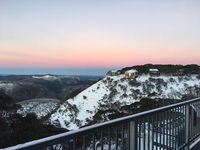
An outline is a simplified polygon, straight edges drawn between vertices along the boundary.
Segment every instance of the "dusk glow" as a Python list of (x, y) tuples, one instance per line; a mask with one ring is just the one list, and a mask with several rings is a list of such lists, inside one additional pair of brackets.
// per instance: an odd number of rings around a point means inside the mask
[(167, 64), (171, 63), (176, 64), (200, 64), (200, 8), (200, 0), (170, 0), (166, 1), (154, 0), (102, 0), (98, 1), (88, 0), (78, 0), (74, 1), (60, 0), (56, 1), (50, 0), (0, 0), (0, 67), (4, 68), (9, 67), (17, 68), (24, 67), (43, 67), (94, 68), (111, 68), (129, 66), (140, 64), (152, 63)]

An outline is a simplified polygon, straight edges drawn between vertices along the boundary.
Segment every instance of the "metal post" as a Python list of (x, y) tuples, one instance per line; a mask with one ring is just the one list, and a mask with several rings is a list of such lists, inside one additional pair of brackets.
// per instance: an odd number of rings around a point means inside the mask
[(186, 115), (185, 113), (186, 117), (185, 119), (186, 123), (185, 133), (186, 137), (185, 136), (186, 140), (185, 138), (186, 147), (185, 145), (185, 150), (189, 150), (189, 143), (190, 129), (190, 119), (189, 121), (190, 117), (189, 115), (190, 111), (190, 105), (188, 104), (186, 104)]
[(136, 123), (133, 121), (131, 121), (130, 124), (130, 150), (136, 150), (137, 147), (136, 142), (137, 144), (136, 140), (137, 142), (137, 138), (136, 135), (137, 137), (137, 132)]

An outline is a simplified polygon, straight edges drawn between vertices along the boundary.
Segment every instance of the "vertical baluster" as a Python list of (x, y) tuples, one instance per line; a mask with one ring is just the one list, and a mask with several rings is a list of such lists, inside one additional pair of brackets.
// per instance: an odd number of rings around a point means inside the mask
[(100, 134), (101, 134), (100, 137), (101, 149), (102, 150), (103, 150), (103, 142), (104, 144), (103, 139), (103, 129), (101, 129)]
[(144, 134), (143, 139), (143, 149), (146, 150), (146, 130), (145, 117), (143, 120), (143, 136)]
[(154, 122), (155, 118), (154, 120), (154, 115), (152, 115), (152, 132), (151, 145), (151, 149), (154, 150), (154, 137), (155, 139), (154, 133), (155, 135), (154, 130)]
[(173, 124), (174, 122), (174, 129), (173, 127), (174, 131), (174, 149), (177, 149), (177, 138), (176, 137), (177, 133), (176, 135), (177, 129), (177, 108), (174, 108), (174, 119)]
[(177, 141), (176, 146), (177, 144), (176, 148), (179, 148), (180, 142), (180, 140), (179, 135), (180, 137), (179, 126), (181, 125), (179, 121), (179, 117), (180, 113), (179, 108), (178, 106), (176, 109), (177, 114), (176, 117), (176, 127), (177, 125), (176, 130), (176, 135)]
[(159, 140), (160, 148), (159, 149), (161, 150), (162, 140), (162, 116), (163, 112), (161, 112), (158, 114), (159, 120), (159, 125), (160, 123), (159, 128)]
[(121, 136), (122, 140), (122, 150), (126, 149), (124, 147), (125, 144), (124, 143), (124, 124), (122, 124), (122, 138)]
[(127, 139), (128, 149), (130, 149), (130, 121), (127, 125)]
[(108, 150), (111, 150), (111, 127), (109, 127), (108, 130)]
[(183, 146), (184, 142), (184, 138), (185, 140), (184, 135), (184, 131), (183, 133), (184, 129), (184, 106), (181, 106), (181, 111), (182, 109), (181, 114), (181, 136), (182, 142), (181, 142)]
[(180, 137), (180, 143), (182, 147), (183, 141), (182, 140), (183, 136), (182, 131), (182, 127), (183, 123), (182, 118), (183, 115), (182, 106), (180, 106), (180, 126), (179, 130), (180, 134), (179, 139)]
[(172, 107), (171, 119), (173, 120), (171, 121), (172, 127), (172, 149), (174, 149), (174, 109)]
[(165, 146), (167, 146), (166, 142), (167, 132), (167, 111), (165, 109), (164, 114), (164, 121), (163, 130), (164, 128), (163, 133), (164, 138), (163, 141)]
[(165, 109), (164, 116), (165, 116), (164, 123), (164, 145), (167, 145), (167, 111)]
[(148, 144), (147, 149), (150, 150), (150, 132), (151, 128), (150, 130), (150, 125), (151, 119), (150, 121), (151, 116), (148, 116), (147, 122), (148, 124), (148, 130), (147, 128), (148, 134)]
[(165, 146), (165, 110), (164, 112), (163, 110), (161, 119), (162, 121), (162, 141), (161, 141), (163, 146)]
[(176, 148), (179, 148), (180, 144), (180, 124), (181, 126), (180, 119), (180, 107), (177, 107), (176, 110), (177, 110), (176, 123), (177, 128), (176, 131), (176, 135), (177, 141), (176, 146), (177, 144)]
[(178, 142), (179, 146), (178, 144), (179, 148), (181, 145), (181, 139), (180, 135), (181, 137), (181, 132), (180, 128), (181, 124), (181, 117), (180, 119), (181, 115), (181, 107), (178, 107), (178, 123), (177, 121), (178, 129), (178, 138), (179, 144)]
[(92, 135), (93, 145), (93, 150), (95, 150), (95, 142), (96, 144), (95, 137), (95, 131), (93, 131), (93, 137)]
[[(126, 150), (129, 148), (127, 147), (129, 144), (128, 144), (128, 125), (129, 123), (125, 124), (125, 134), (126, 136), (125, 136), (126, 138), (125, 138), (125, 141), (126, 143), (125, 143), (125, 148)], [(126, 146), (127, 145), (127, 146)]]
[[(198, 132), (200, 133), (200, 129), (199, 118), (197, 121)], [(198, 112), (199, 114), (200, 108), (200, 102), (198, 102), (198, 110), (197, 108)], [(199, 117), (199, 116), (198, 115), (198, 117)]]
[(177, 149), (177, 108), (174, 108), (175, 113), (174, 118), (174, 148)]
[(139, 126), (138, 136), (139, 142), (138, 140), (139, 145), (138, 146), (139, 150), (141, 149), (141, 121), (139, 119), (138, 123), (139, 122), (138, 126)]
[(74, 137), (73, 140), (73, 150), (76, 150), (76, 137)]
[(176, 120), (176, 110), (177, 109), (173, 108), (173, 113), (172, 117), (173, 115), (172, 119), (173, 121), (172, 122), (173, 126), (172, 130), (173, 128), (173, 146), (174, 150), (176, 149), (175, 145), (177, 144), (175, 144), (176, 140), (175, 138), (176, 134), (175, 136), (176, 126), (175, 124)]
[(173, 149), (175, 149), (175, 127), (176, 129), (175, 124), (175, 114), (176, 116), (175, 112), (176, 113), (174, 108), (171, 110), (173, 110), (172, 113), (173, 111), (172, 116), (172, 133), (173, 137), (172, 135), (173, 141), (172, 139)]
[(82, 149), (85, 150), (86, 148), (86, 140), (85, 142), (86, 139), (84, 134), (83, 139), (83, 144)]
[(170, 109), (169, 116), (169, 125), (170, 129), (169, 134), (169, 141), (170, 145), (169, 143), (171, 150), (173, 146), (172, 145), (172, 114), (171, 116), (172, 112), (172, 109)]
[(183, 141), (184, 137), (184, 131), (183, 133), (184, 127), (184, 106), (181, 106), (181, 140), (182, 146), (184, 143), (184, 139)]
[(182, 121), (181, 126), (181, 132), (182, 142), (181, 142), (183, 146), (184, 142), (184, 131), (183, 133), (184, 129), (184, 106), (181, 106), (181, 111), (182, 109), (181, 114), (182, 114), (181, 117), (181, 123)]
[(171, 137), (170, 139), (171, 145), (172, 150), (173, 148), (173, 118), (172, 120), (173, 114), (173, 109), (171, 109), (170, 116), (170, 121), (171, 133), (170, 132)]
[(178, 144), (179, 147), (178, 148), (182, 145), (181, 142), (181, 129), (180, 128), (182, 123), (181, 120), (181, 107), (182, 106), (178, 107), (178, 123), (177, 121), (178, 129), (178, 138), (179, 144), (178, 142), (179, 146)]
[(169, 146), (169, 118), (168, 114), (169, 116), (169, 111), (167, 109), (166, 114), (166, 144), (168, 148)]
[(118, 124), (116, 127), (116, 150), (118, 150)]
[(129, 123), (130, 127), (130, 149), (132, 150), (136, 150), (137, 148), (137, 134), (138, 136), (137, 131), (137, 123), (138, 125), (137, 121), (132, 121)]
[(185, 139), (186, 145), (187, 143), (186, 149), (189, 149), (189, 145), (190, 135), (190, 115), (189, 117), (190, 111), (190, 104), (186, 104), (186, 105), (185, 109), (186, 113), (185, 121), (186, 119), (185, 124), (185, 130), (186, 128), (185, 133), (186, 131), (185, 136), (186, 138)]
[(155, 147), (156, 145), (156, 150), (158, 150), (158, 114), (156, 112), (156, 144)]
[(130, 126), (130, 121), (128, 124), (128, 150), (132, 150), (130, 148), (131, 143), (130, 134), (131, 134), (130, 131), (131, 133)]
[(181, 111), (182, 113), (181, 109), (181, 105), (179, 108), (179, 112), (178, 116), (179, 114), (178, 123), (178, 128), (179, 126), (178, 131), (178, 135), (179, 143), (179, 147), (177, 148), (180, 148), (182, 144), (181, 137), (182, 139), (181, 133), (182, 135), (181, 131), (181, 127), (182, 123), (181, 118), (182, 114)]
[(184, 139), (184, 144), (186, 144), (186, 140), (187, 136), (186, 138), (187, 133), (186, 135), (186, 129), (185, 131), (186, 127), (186, 121), (187, 123), (186, 118), (187, 118), (186, 115), (186, 105), (184, 105), (184, 130), (183, 135), (184, 133), (184, 137), (183, 141)]

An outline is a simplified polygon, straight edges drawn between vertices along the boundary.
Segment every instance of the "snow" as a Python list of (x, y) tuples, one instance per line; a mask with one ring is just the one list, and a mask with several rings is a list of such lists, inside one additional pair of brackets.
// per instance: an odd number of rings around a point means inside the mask
[(9, 91), (13, 89), (15, 86), (13, 83), (1, 82), (0, 80), (0, 89), (4, 89), (5, 91)]
[(21, 107), (21, 108), (17, 110), (17, 113), (22, 114), (24, 116), (25, 116), (29, 113), (33, 113), (39, 118), (41, 118), (47, 115), (53, 111), (58, 105), (59, 103), (55, 101), (51, 101), (51, 100), (45, 102), (43, 101), (44, 102), (37, 100), (39, 101), (35, 101), (31, 100), (26, 102), (20, 103)]
[[(131, 104), (136, 102), (143, 98), (148, 97), (152, 98), (175, 99), (181, 99), (184, 94), (189, 94), (188, 88), (196, 86), (200, 88), (200, 81), (195, 75), (189, 76), (183, 76), (179, 77), (175, 76), (161, 76), (152, 78), (151, 76), (143, 74), (137, 77), (135, 81), (131, 79), (126, 79), (124, 75), (120, 75), (116, 76), (106, 77), (80, 93), (75, 97), (71, 99), (66, 100), (65, 103), (60, 106), (55, 113), (52, 114), (50, 118), (50, 123), (61, 127), (66, 128), (71, 130), (76, 129), (87, 124), (87, 119), (91, 120), (97, 111), (105, 109), (106, 108), (101, 108), (100, 104), (104, 104), (107, 108), (112, 107), (115, 102), (118, 102), (120, 106)], [(153, 96), (149, 96), (149, 93), (157, 93)], [(131, 85), (131, 83), (132, 82), (135, 84)]]
[(50, 80), (54, 80), (58, 79), (56, 76), (46, 75), (42, 76), (32, 76), (32, 78), (37, 79)]
[(117, 73), (118, 71), (119, 70), (114, 70), (116, 69), (110, 71), (113, 73)]
[(138, 81), (143, 82), (147, 81), (151, 76), (147, 74), (147, 75), (144, 74), (137, 77), (137, 79)]
[[(102, 97), (106, 94), (109, 94), (109, 92), (106, 86), (101, 82), (103, 81), (100, 81), (98, 82), (82, 92), (72, 99), (67, 100), (67, 103), (63, 104), (57, 112), (51, 116), (52, 124), (55, 120), (59, 120), (60, 123), (62, 127), (68, 127), (68, 129), (74, 129), (79, 127), (73, 123), (73, 121), (66, 125), (64, 120), (70, 121), (69, 113), (71, 113), (72, 116), (73, 114), (68, 110), (66, 110), (66, 107), (69, 106), (68, 103), (71, 105), (75, 105), (78, 109), (79, 111), (77, 115), (76, 116), (78, 119), (83, 121), (82, 124), (85, 124), (86, 122), (86, 118), (90, 118), (94, 115), (96, 108), (97, 105), (98, 107), (98, 101), (99, 101), (104, 98)], [(59, 115), (60, 110), (61, 111), (67, 111), (67, 113), (62, 113), (62, 115)], [(85, 96), (87, 97), (84, 97)], [(88, 110), (90, 111), (87, 111)]]

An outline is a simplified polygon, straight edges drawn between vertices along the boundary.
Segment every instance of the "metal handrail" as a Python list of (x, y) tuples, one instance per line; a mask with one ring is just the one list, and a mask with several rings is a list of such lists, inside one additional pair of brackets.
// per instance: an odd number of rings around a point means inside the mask
[(83, 135), (98, 129), (102, 129), (106, 127), (110, 127), (113, 125), (130, 122), (136, 120), (136, 119), (151, 115), (159, 113), (169, 109), (174, 109), (174, 108), (190, 104), (200, 101), (200, 98), (196, 98), (187, 101), (181, 102), (174, 104), (158, 108), (146, 111), (128, 116), (116, 119), (111, 120), (106, 122), (93, 125), (84, 127), (76, 130), (71, 131), (64, 133), (59, 134), (33, 141), (11, 147), (5, 148), (8, 149), (24, 149), (29, 148), (36, 145), (43, 145), (46, 143), (55, 143), (61, 140), (61, 141), (65, 140), (70, 139), (78, 135)]

